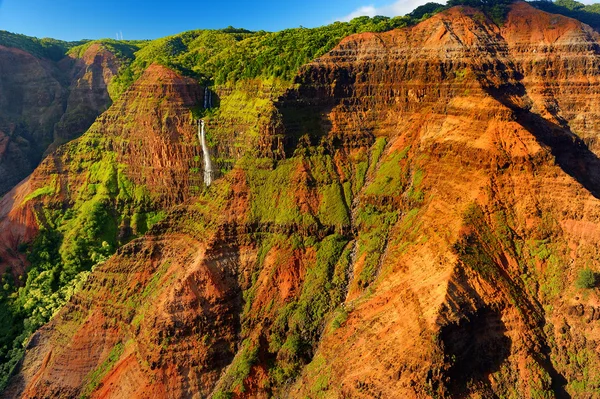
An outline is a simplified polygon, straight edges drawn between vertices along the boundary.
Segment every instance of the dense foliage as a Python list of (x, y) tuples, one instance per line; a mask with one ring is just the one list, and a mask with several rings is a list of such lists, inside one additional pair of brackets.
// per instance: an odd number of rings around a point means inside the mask
[(597, 30), (600, 29), (600, 5), (598, 3), (587, 5), (574, 0), (558, 0), (554, 2), (541, 0), (542, 1), (532, 1), (529, 3), (537, 8), (547, 12), (564, 15), (582, 21)]
[(162, 217), (163, 213), (151, 210), (151, 199), (144, 187), (135, 187), (127, 178), (116, 162), (114, 153), (101, 149), (98, 136), (90, 132), (81, 139), (70, 143), (62, 149), (70, 158), (69, 168), (71, 175), (84, 174), (86, 183), (77, 189), (74, 202), (70, 208), (65, 210), (60, 202), (54, 203), (51, 196), (56, 192), (59, 178), (53, 178), (48, 184), (27, 197), (24, 201), (36, 199), (44, 204), (36, 210), (40, 231), (34, 242), (19, 247), (20, 252), (26, 253), (29, 264), (26, 276), (22, 276), (19, 284), (9, 271), (3, 276), (0, 291), (0, 320), (4, 320), (0, 327), (0, 391), (4, 386), (24, 351), (24, 346), (30, 335), (53, 316), (85, 282), (92, 269), (113, 254), (117, 248), (135, 237), (143, 234)]
[(194, 76), (206, 83), (218, 85), (253, 78), (278, 78), (291, 82), (300, 67), (311, 60), (324, 54), (338, 44), (341, 39), (351, 34), (369, 31), (380, 32), (413, 24), (439, 10), (437, 6), (423, 9), (413, 16), (408, 16), (391, 18), (378, 16), (373, 18), (360, 17), (348, 22), (337, 22), (327, 26), (311, 29), (301, 27), (277, 32), (250, 32), (242, 29), (228, 28), (221, 30), (200, 30), (187, 32), (153, 41), (136, 53), (136, 58), (129, 68), (123, 71), (120, 78), (124, 88), (135, 80), (148, 65), (155, 62), (172, 68), (184, 74)]
[(19, 48), (41, 58), (46, 58), (57, 61), (64, 57), (66, 52), (71, 48), (82, 44), (85, 41), (72, 42), (68, 42), (47, 38), (40, 39), (19, 34), (16, 34), (0, 30), (0, 45), (7, 47)]

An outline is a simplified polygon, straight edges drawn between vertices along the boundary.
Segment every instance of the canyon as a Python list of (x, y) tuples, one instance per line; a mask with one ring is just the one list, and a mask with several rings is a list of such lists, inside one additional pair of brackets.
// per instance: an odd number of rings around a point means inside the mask
[(21, 49), (0, 46), (0, 96), (0, 195), (4, 194), (33, 171), (45, 154), (49, 153), (59, 145), (79, 136), (87, 130), (98, 116), (110, 106), (111, 100), (107, 88), (108, 84), (117, 73), (122, 62), (117, 56), (95, 43), (80, 55), (70, 55), (57, 62), (48, 59), (40, 58)]
[[(71, 60), (71, 90), (49, 78), (51, 72), (36, 70), (44, 84), (32, 84), (32, 90), (46, 90), (33, 114), (49, 123), (40, 133), (48, 154), (34, 171), (0, 199), (0, 271), (12, 276), (28, 276), (22, 287), (38, 286), (54, 295), (53, 302), (22, 306), (42, 313), (13, 363), (3, 397), (190, 398), (592, 398), (600, 395), (600, 297), (597, 289), (577, 285), (581, 270), (598, 271), (600, 227), (600, 114), (600, 34), (581, 22), (515, 1), (500, 24), (475, 7), (455, 6), (405, 28), (349, 35), (329, 51), (301, 67), (291, 84), (254, 77), (221, 84), (202, 82), (157, 61), (151, 62), (122, 94), (112, 100), (106, 87), (121, 68), (118, 60), (99, 45), (90, 47), (81, 60)], [(213, 163), (213, 181), (204, 185), (205, 137)], [(4, 133), (7, 160), (26, 151)], [(20, 50), (0, 48), (0, 69), (6, 52), (29, 60)], [(70, 118), (79, 105), (86, 107), (86, 118)], [(206, 134), (199, 137), (197, 120), (202, 119)], [(209, 92), (216, 109), (205, 108)], [(32, 276), (30, 266), (44, 265)]]

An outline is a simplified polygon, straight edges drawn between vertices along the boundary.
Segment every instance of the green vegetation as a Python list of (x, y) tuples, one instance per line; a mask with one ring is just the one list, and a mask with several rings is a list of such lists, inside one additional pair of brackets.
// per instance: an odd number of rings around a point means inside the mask
[(445, 5), (433, 2), (430, 2), (425, 4), (418, 7), (407, 15), (414, 19), (421, 20), (426, 19), (431, 16), (436, 14), (446, 9), (447, 8)]
[(313, 224), (314, 216), (308, 213), (302, 213), (295, 199), (292, 180), (294, 172), (299, 167), (299, 160), (295, 159), (286, 160), (278, 163), (276, 168), (272, 169), (272, 160), (266, 159), (261, 162), (252, 162), (247, 171), (250, 190), (252, 196), (251, 217), (253, 221), (265, 223), (271, 222), (280, 225), (287, 225), (291, 224), (304, 225)]
[(63, 58), (69, 49), (82, 44), (84, 41), (74, 42), (68, 42), (47, 38), (40, 39), (19, 34), (16, 34), (0, 30), (0, 45), (7, 47), (17, 48), (28, 52), (40, 58), (46, 58), (57, 61)]
[(119, 82), (124, 87), (133, 82), (152, 63), (158, 63), (176, 70), (185, 75), (196, 77), (202, 82), (215, 85), (232, 84), (238, 81), (257, 78), (266, 79), (281, 79), (289, 84), (303, 65), (329, 51), (348, 35), (363, 32), (381, 32), (414, 24), (422, 18), (426, 18), (441, 9), (437, 7), (420, 9), (414, 16), (409, 16), (390, 18), (378, 16), (373, 18), (360, 17), (348, 22), (339, 22), (326, 26), (312, 29), (302, 28), (289, 29), (277, 32), (251, 32), (243, 29), (203, 30), (191, 31), (155, 40), (147, 44), (135, 54), (135, 61), (120, 73)]
[(269, 372), (271, 378), (275, 386), (280, 386), (286, 381), (297, 376), (302, 367), (311, 360), (313, 351), (319, 339), (324, 323), (325, 317), (338, 307), (342, 300), (342, 293), (346, 284), (344, 268), (348, 266), (347, 257), (350, 253), (344, 251), (348, 243), (347, 239), (337, 234), (328, 236), (319, 243), (314, 245), (317, 252), (316, 262), (307, 269), (302, 291), (297, 299), (289, 303), (279, 311), (270, 332), (269, 341), (269, 351), (275, 355), (276, 360)]
[(335, 314), (333, 320), (331, 324), (331, 330), (334, 331), (341, 327), (347, 320), (348, 318), (348, 311), (344, 308), (340, 308)]
[(380, 261), (386, 249), (391, 228), (395, 225), (398, 220), (398, 211), (399, 210), (367, 204), (358, 209), (356, 222), (359, 227), (358, 244), (357, 254), (359, 258), (364, 256), (364, 265), (358, 277), (358, 286), (363, 289), (370, 285), (375, 279), (379, 266)]
[[(113, 152), (103, 150), (93, 132), (89, 132), (86, 136), (65, 146), (63, 150), (70, 158), (69, 168), (72, 176), (83, 175), (85, 183), (72, 193), (74, 202), (68, 210), (54, 204), (53, 196), (61, 188), (56, 174), (49, 184), (35, 191), (24, 200), (28, 201), (44, 196), (45, 206), (36, 210), (40, 231), (33, 242), (21, 246), (26, 253), (29, 264), (24, 281), (18, 284), (9, 274), (4, 277), (3, 289), (0, 295), (0, 317), (10, 322), (10, 326), (0, 327), (0, 390), (4, 387), (14, 367), (22, 356), (27, 339), (35, 330), (45, 323), (82, 287), (93, 268), (107, 260), (119, 247), (139, 234), (143, 234), (164, 216), (164, 212), (153, 209), (152, 200), (142, 186), (135, 187), (126, 177)], [(135, 216), (134, 234), (121, 235), (121, 227), (130, 223)]]
[(225, 383), (223, 384), (229, 387), (229, 391), (218, 391), (214, 397), (218, 397), (227, 398), (232, 396), (234, 391), (242, 393), (245, 392), (244, 380), (249, 376), (253, 365), (258, 361), (258, 346), (254, 345), (250, 340), (244, 340), (241, 347), (228, 370), (227, 371), (227, 375), (224, 377)]
[[(278, 162), (274, 167), (272, 159), (245, 159), (239, 164), (246, 170), (252, 198), (251, 209), (251, 220), (262, 223), (272, 223), (278, 225), (293, 225), (306, 227), (313, 225), (318, 221), (325, 226), (334, 226), (339, 232), (350, 224), (349, 210), (346, 201), (346, 194), (343, 187), (338, 181), (332, 157), (328, 155), (323, 155), (313, 149), (306, 156), (299, 156)], [(302, 207), (299, 202), (297, 191), (313, 184), (317, 186), (320, 199), (318, 208)], [(305, 167), (308, 167), (314, 181), (310, 182), (300, 180), (303, 176)]]
[[(401, 162), (406, 159), (410, 146), (400, 151), (392, 154), (384, 161), (380, 165), (375, 174), (373, 182), (365, 189), (365, 194), (370, 195), (382, 195), (393, 196), (404, 191), (408, 182), (408, 169), (406, 163)], [(375, 168), (373, 161), (369, 169), (373, 171)], [(378, 148), (375, 147), (374, 155), (378, 154)], [(379, 157), (372, 160), (376, 163)]]
[(493, 232), (486, 223), (483, 211), (477, 204), (471, 204), (467, 209), (463, 215), (464, 225), (473, 228), (470, 232), (461, 238), (459, 242), (455, 244), (454, 249), (462, 262), (488, 278), (494, 277), (498, 271), (494, 257), (494, 251), (498, 250), (498, 244)]
[(591, 289), (596, 287), (597, 283), (597, 279), (596, 275), (592, 270), (588, 268), (583, 268), (585, 269), (580, 270), (575, 283), (578, 288), (583, 289)]
[[(327, 320), (344, 299), (351, 249), (347, 238), (339, 234), (328, 235), (319, 242), (311, 235), (294, 234), (288, 235), (282, 234), (260, 233), (254, 237), (258, 244), (257, 262), (248, 288), (244, 293), (245, 305), (242, 318), (243, 322), (242, 334), (249, 334), (251, 328), (250, 324), (256, 322), (257, 317), (267, 317), (273, 321), (268, 334), (268, 354), (264, 355), (273, 360), (268, 363), (271, 386), (274, 390), (285, 382), (296, 377), (304, 365), (310, 362), (315, 348)], [(254, 310), (253, 305), (257, 291), (261, 288), (259, 276), (265, 268), (265, 261), (268, 255), (277, 257), (270, 260), (278, 269), (292, 261), (291, 254), (304, 254), (306, 261), (306, 270), (300, 292), (280, 306), (273, 308), (273, 301), (269, 306)], [(257, 358), (259, 342), (254, 342), (247, 338), (228, 371), (218, 397), (230, 397), (235, 392), (243, 392), (244, 388), (243, 384)], [(328, 170), (328, 159), (316, 156), (303, 159), (312, 165), (312, 172)], [(343, 204), (343, 198), (337, 194), (332, 202), (339, 201)], [(330, 189), (331, 185), (324, 183), (323, 187)], [(327, 173), (321, 178), (328, 182)], [(318, 222), (314, 220), (311, 225), (315, 226)], [(261, 200), (255, 197), (252, 202)], [(277, 273), (273, 270), (271, 276)]]
[(90, 398), (90, 396), (100, 383), (102, 379), (114, 366), (117, 362), (121, 356), (124, 350), (124, 345), (119, 342), (111, 349), (111, 351), (105, 360), (94, 370), (86, 378), (87, 382), (83, 389), (81, 396), (82, 399)]
[(49, 184), (36, 190), (25, 197), (23, 204), (33, 199), (40, 198), (38, 197), (48, 196), (52, 195), (56, 193), (57, 177), (56, 175), (53, 175), (52, 180)]
[(319, 212), (319, 220), (324, 224), (338, 227), (338, 231), (341, 231), (342, 227), (348, 226), (350, 223), (349, 211), (345, 203), (344, 192), (343, 188), (337, 183), (333, 183), (320, 190), (322, 200)]
[[(327, 392), (330, 386), (331, 374), (330, 370), (326, 369), (325, 372), (322, 372), (317, 375), (313, 384), (310, 390), (312, 397), (318, 398), (322, 398), (326, 397)], [(324, 369), (324, 361), (319, 362), (318, 358), (314, 368), (323, 367)], [(313, 366), (313, 363), (306, 368), (309, 373), (313, 371), (310, 366)]]
[[(544, 11), (556, 14), (560, 14), (569, 17), (574, 18), (589, 25), (597, 30), (600, 29), (600, 4), (596, 3), (588, 5), (572, 0), (558, 0), (554, 2), (541, 0), (539, 1), (534, 1), (528, 2), (533, 6)], [(548, 29), (552, 29), (551, 25)]]
[(449, 0), (446, 6), (451, 7), (461, 5), (478, 8), (491, 19), (495, 23), (500, 26), (504, 23), (509, 10), (509, 5), (516, 0)]
[[(513, 231), (515, 223), (512, 215), (506, 210), (497, 210), (484, 209), (474, 202), (465, 211), (463, 217), (463, 235), (454, 245), (454, 251), (458, 256), (460, 265), (476, 272), (483, 278), (503, 291), (509, 301), (523, 314), (527, 314), (526, 320), (534, 330), (540, 321), (539, 314), (545, 311), (541, 306), (564, 291), (565, 261), (564, 252), (560, 252), (559, 248), (564, 248), (564, 242), (560, 242), (557, 235), (560, 228), (546, 213), (542, 211), (536, 225), (525, 235), (542, 239), (525, 240)], [(520, 279), (512, 279), (506, 267), (508, 259), (517, 264), (521, 272)], [(529, 301), (525, 292), (529, 293), (537, 301)]]
[[(274, 263), (279, 267), (289, 260), (286, 256), (293, 251), (299, 251), (303, 253), (316, 253), (316, 258), (308, 264), (300, 293), (283, 306), (276, 308), (260, 309), (259, 313), (274, 311), (273, 315), (261, 314), (274, 320), (268, 334), (268, 348), (264, 348), (267, 353), (263, 355), (272, 360), (268, 364), (271, 387), (276, 388), (296, 377), (304, 365), (310, 362), (317, 344), (325, 326), (325, 321), (343, 301), (350, 254), (347, 238), (337, 234), (327, 236), (319, 243), (312, 237), (303, 238), (298, 235), (287, 236), (274, 234), (265, 234), (259, 238), (260, 245), (255, 273), (252, 278), (252, 287), (244, 292), (244, 299), (246, 303), (243, 314), (244, 323), (255, 323), (258, 316), (253, 311), (252, 306), (260, 272), (263, 268), (268, 252), (274, 251), (283, 258)], [(235, 392), (244, 392), (244, 382), (258, 358), (259, 343), (248, 338), (243, 341), (242, 347), (234, 359), (225, 376), (218, 397), (229, 397)], [(244, 325), (243, 331), (249, 332), (248, 325)]]
[(387, 154), (381, 159), (382, 143), (376, 142), (373, 147), (371, 160), (367, 175), (371, 177), (371, 181), (363, 190), (365, 197), (356, 211), (355, 222), (359, 232), (357, 243), (357, 258), (364, 261), (358, 277), (358, 288), (365, 289), (374, 281), (379, 269), (382, 256), (386, 251), (391, 230), (400, 221), (405, 204), (411, 202), (415, 205), (419, 205), (424, 199), (424, 195), (420, 188), (424, 176), (423, 171), (408, 161), (407, 157), (410, 147)]
[[(0, 327), (0, 389), (4, 387), (13, 369), (23, 354), (25, 344), (32, 333), (51, 318), (71, 297), (73, 293), (79, 290), (89, 275), (89, 271), (85, 270), (79, 271), (64, 283), (60, 283), (61, 266), (59, 250), (62, 237), (54, 228), (55, 224), (42, 228), (36, 239), (31, 245), (28, 259), (31, 263), (25, 285), (19, 287), (9, 273), (5, 274), (3, 281), (2, 294), (0, 298), (0, 318), (11, 322)], [(56, 212), (46, 211), (45, 217), (52, 221), (60, 220)]]

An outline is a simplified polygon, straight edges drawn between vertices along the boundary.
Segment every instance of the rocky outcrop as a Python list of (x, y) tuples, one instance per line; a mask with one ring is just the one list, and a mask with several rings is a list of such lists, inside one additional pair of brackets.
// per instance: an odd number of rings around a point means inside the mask
[(93, 272), (85, 288), (30, 340), (23, 364), (5, 394), (9, 397), (147, 397), (171, 395), (175, 397), (482, 397), (594, 397), (598, 388), (597, 292), (577, 289), (574, 283), (579, 269), (596, 266), (600, 208), (593, 105), (597, 88), (598, 38), (586, 25), (515, 3), (501, 28), (477, 10), (458, 6), (410, 28), (379, 34), (366, 33), (346, 38), (336, 49), (305, 67), (297, 77), (297, 86), (279, 99), (271, 115), (273, 125), (260, 158), (243, 157), (230, 172), (196, 195), (187, 194), (190, 176), (185, 171), (199, 154), (194, 128), (185, 119), (185, 111), (203, 96), (197, 84), (155, 65), (98, 122), (84, 138), (114, 152), (127, 177), (156, 194), (155, 200), (172, 211), (144, 237), (127, 245)]

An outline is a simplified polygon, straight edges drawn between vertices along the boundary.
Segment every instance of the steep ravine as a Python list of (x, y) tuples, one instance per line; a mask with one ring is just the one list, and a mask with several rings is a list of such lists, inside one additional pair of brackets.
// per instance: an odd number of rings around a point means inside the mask
[[(201, 150), (186, 111), (202, 101), (203, 90), (191, 81), (155, 64), (76, 144), (63, 150), (62, 167), (74, 167), (68, 152), (94, 140), (115, 153), (118, 192), (109, 192), (111, 207), (138, 203), (119, 194), (130, 186), (147, 188), (153, 206), (172, 210), (145, 235), (130, 242), (94, 269), (84, 286), (55, 317), (31, 338), (23, 361), (4, 394), (9, 397), (166, 397), (541, 398), (588, 398), (598, 396), (598, 290), (581, 290), (573, 283), (583, 267), (597, 269), (600, 208), (594, 107), (600, 54), (597, 35), (575, 20), (543, 13), (524, 3), (515, 3), (501, 28), (474, 9), (457, 6), (408, 29), (350, 36), (332, 51), (304, 67), (291, 88), (275, 103), (259, 150), (242, 146), (228, 154), (236, 165), (205, 190), (190, 190)], [(214, 138), (233, 137), (237, 143), (255, 143), (256, 137), (234, 137), (234, 129)], [(36, 174), (10, 197), (26, 196)], [(111, 139), (99, 141), (99, 132)]]
[(0, 196), (6, 193), (24, 178), (29, 175), (40, 162), (45, 154), (59, 145), (79, 136), (89, 128), (97, 116), (107, 109), (112, 102), (107, 89), (108, 84), (117, 73), (122, 63), (118, 57), (98, 44), (93, 44), (80, 56), (70, 55), (57, 62), (35, 56), (21, 49), (0, 47)]

